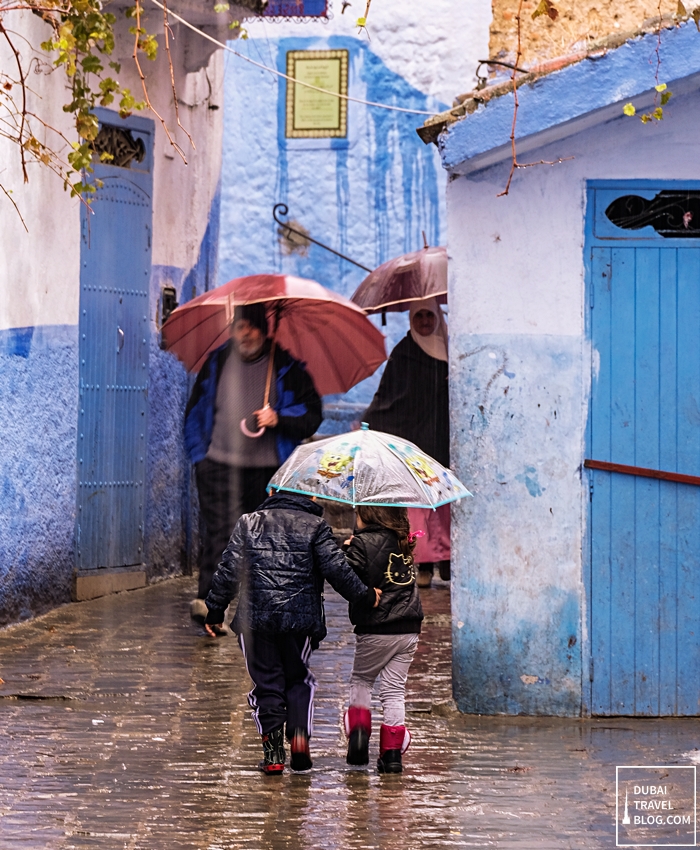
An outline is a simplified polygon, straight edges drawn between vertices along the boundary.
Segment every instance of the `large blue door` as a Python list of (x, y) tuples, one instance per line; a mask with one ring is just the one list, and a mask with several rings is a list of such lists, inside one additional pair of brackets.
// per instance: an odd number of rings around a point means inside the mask
[(100, 109), (100, 134), (95, 142), (98, 150), (111, 154), (111, 161), (95, 165), (95, 178), (103, 183), (94, 196), (92, 211), (82, 210), (79, 342), (79, 393), (77, 543), (77, 566), (79, 570), (134, 565), (144, 563), (145, 490), (148, 392), (149, 286), (151, 268), (152, 164), (153, 122), (143, 119), (122, 120), (115, 114)]
[(592, 344), (592, 390), (586, 463), (591, 487), (590, 513), (589, 637), (591, 650), (590, 711), (600, 715), (700, 715), (700, 338), (700, 185), (634, 183), (628, 184), (597, 183), (589, 187), (587, 236), (589, 327)]

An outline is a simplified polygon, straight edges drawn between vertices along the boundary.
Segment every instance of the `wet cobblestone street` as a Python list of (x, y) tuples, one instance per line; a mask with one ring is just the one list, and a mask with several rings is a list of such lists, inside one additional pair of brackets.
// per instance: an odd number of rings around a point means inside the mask
[(700, 741), (700, 727), (695, 719), (670, 720), (515, 718), (462, 716), (451, 708), (449, 586), (438, 581), (423, 596), (427, 622), (410, 679), (407, 721), (415, 735), (403, 775), (379, 777), (374, 768), (379, 720), (375, 711), (370, 770), (352, 770), (345, 763), (341, 723), (352, 656), (353, 639), (342, 599), (328, 593), (329, 636), (311, 662), (318, 681), (312, 773), (271, 779), (256, 771), (261, 746), (245, 700), (250, 684), (234, 637), (212, 641), (188, 620), (188, 604), (195, 587), (193, 579), (176, 579), (142, 590), (64, 607), (39, 619), (0, 631), (0, 816), (0, 848), (166, 850), (227, 850), (235, 848), (315, 848), (324, 849), (469, 847), (528, 848), (614, 848), (615, 764), (692, 764)]

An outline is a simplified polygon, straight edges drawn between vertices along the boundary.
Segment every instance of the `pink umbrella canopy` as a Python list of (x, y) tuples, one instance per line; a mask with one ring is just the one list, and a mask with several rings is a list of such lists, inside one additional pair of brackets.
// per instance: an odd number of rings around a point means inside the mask
[(199, 372), (209, 353), (229, 340), (229, 328), (236, 306), (254, 303), (266, 303), (268, 312), (268, 322), (278, 344), (306, 366), (320, 395), (342, 393), (373, 373), (387, 358), (383, 336), (360, 308), (347, 299), (315, 282), (290, 275), (264, 274), (237, 278), (182, 305), (172, 312), (163, 326), (162, 332), (165, 348), (173, 352), (190, 372)]
[(369, 313), (409, 310), (411, 302), (427, 298), (436, 297), (439, 304), (447, 304), (447, 250), (443, 247), (426, 247), (421, 250), (400, 256), (383, 264), (370, 273), (360, 285), (352, 297), (352, 301)]

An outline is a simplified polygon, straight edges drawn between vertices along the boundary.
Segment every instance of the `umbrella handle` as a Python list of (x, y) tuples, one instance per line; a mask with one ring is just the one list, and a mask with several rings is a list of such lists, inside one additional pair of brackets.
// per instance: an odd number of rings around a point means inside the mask
[(266, 429), (265, 427), (260, 428), (257, 432), (253, 432), (248, 429), (245, 418), (240, 421), (240, 429), (244, 435), (250, 438), (257, 438), (261, 437), (264, 433)]
[[(266, 384), (263, 405), (263, 410), (270, 408), (269, 399), (270, 393), (276, 343), (276, 339), (273, 339), (270, 352), (266, 380)], [(243, 434), (250, 438), (260, 438), (264, 433), (267, 427), (262, 427), (256, 432), (251, 431), (246, 424), (246, 419), (240, 421), (240, 428)]]
[(263, 409), (268, 408), (269, 406), (269, 399), (271, 387), (271, 382), (274, 363), (274, 357), (276, 345), (276, 339), (273, 337), (269, 357), (264, 398), (263, 403)]

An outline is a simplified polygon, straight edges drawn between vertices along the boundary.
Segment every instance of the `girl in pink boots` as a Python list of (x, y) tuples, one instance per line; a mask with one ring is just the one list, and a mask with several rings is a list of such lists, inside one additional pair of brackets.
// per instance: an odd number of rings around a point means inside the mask
[(350, 604), (349, 617), (355, 627), (356, 645), (353, 670), (350, 682), (350, 705), (345, 715), (345, 730), (349, 740), (347, 762), (352, 765), (367, 765), (369, 760), (369, 740), (371, 733), (371, 694), (376, 678), (380, 677), (379, 696), (383, 711), (383, 722), (380, 727), (379, 756), (377, 766), (380, 773), (400, 773), (402, 769), (402, 755), (408, 748), (412, 736), (405, 726), (405, 686), (419, 637), (423, 615), (416, 579), (414, 560), (415, 536), (410, 535), (407, 508), (362, 505), (356, 508), (356, 530), (346, 549), (346, 557), (353, 570), (367, 586), (381, 588), (382, 595), (377, 608)]

